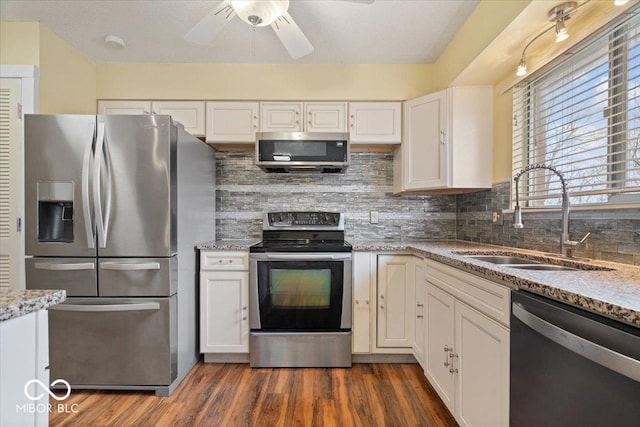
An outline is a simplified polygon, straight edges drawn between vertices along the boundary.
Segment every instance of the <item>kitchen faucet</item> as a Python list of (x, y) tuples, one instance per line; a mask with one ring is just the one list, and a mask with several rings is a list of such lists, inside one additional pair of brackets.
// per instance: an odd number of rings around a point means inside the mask
[(515, 184), (516, 202), (514, 210), (514, 222), (513, 227), (518, 229), (523, 228), (521, 208), (519, 204), (518, 183), (520, 177), (524, 174), (535, 169), (543, 169), (548, 170), (556, 174), (560, 179), (562, 187), (562, 229), (560, 243), (561, 254), (565, 257), (572, 257), (573, 248), (585, 242), (591, 233), (589, 232), (579, 241), (571, 241), (569, 235), (569, 213), (570, 203), (565, 180), (563, 175), (553, 167), (542, 164), (536, 164), (527, 166), (514, 177)]

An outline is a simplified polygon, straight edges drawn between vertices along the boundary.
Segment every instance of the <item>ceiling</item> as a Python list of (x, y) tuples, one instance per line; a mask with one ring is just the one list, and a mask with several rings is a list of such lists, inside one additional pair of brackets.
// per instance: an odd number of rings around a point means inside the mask
[[(180, 0), (131, 0), (127, 1), (69, 0), (26, 1), (2, 0), (0, 4), (0, 17), (1, 21), (40, 22), (96, 63), (121, 62), (183, 63), (299, 63), (322, 64), (407, 64), (434, 63), (458, 30), (478, 4), (480, 0), (377, 0), (371, 4), (354, 0), (290, 0), (289, 13), (316, 49), (313, 53), (293, 61), (270, 27), (258, 27), (254, 30), (236, 16), (208, 46), (197, 46), (184, 41), (183, 35), (219, 4), (220, 0), (202, 1)], [(126, 49), (107, 47), (103, 39), (110, 34), (123, 38), (127, 45)]]

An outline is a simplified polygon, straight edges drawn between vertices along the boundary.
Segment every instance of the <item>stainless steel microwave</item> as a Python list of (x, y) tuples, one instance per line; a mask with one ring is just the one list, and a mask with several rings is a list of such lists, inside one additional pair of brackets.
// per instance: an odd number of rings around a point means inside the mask
[(256, 148), (256, 164), (264, 171), (268, 173), (344, 173), (349, 163), (350, 150), (349, 133), (316, 133), (294, 132), (264, 132), (257, 133)]

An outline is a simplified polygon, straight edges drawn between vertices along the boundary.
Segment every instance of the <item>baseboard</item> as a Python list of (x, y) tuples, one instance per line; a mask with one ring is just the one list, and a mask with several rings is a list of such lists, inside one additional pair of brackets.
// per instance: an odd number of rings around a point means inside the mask
[(352, 363), (418, 363), (414, 356), (411, 354), (353, 354), (352, 357)]
[(249, 353), (225, 353), (221, 354), (215, 353), (204, 353), (204, 363), (249, 363)]

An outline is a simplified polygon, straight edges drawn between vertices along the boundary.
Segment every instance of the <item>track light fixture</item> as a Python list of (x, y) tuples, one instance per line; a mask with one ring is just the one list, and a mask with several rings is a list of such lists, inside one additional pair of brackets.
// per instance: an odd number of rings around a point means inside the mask
[(526, 45), (522, 52), (521, 59), (516, 72), (517, 76), (521, 77), (527, 74), (526, 52), (530, 45), (537, 40), (543, 35), (553, 29), (555, 29), (556, 36), (555, 41), (557, 42), (561, 42), (569, 38), (569, 33), (565, 24), (578, 9), (590, 1), (591, 0), (587, 0), (580, 4), (574, 1), (565, 2), (560, 4), (548, 11), (548, 20), (554, 23), (553, 25), (543, 30), (530, 41)]

